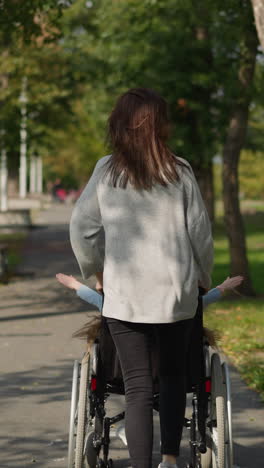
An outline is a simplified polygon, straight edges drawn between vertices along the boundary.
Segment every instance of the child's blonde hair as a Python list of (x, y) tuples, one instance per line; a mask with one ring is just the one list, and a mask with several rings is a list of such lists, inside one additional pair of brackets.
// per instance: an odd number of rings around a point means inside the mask
[(217, 341), (219, 341), (220, 337), (220, 335), (218, 331), (216, 330), (212, 330), (206, 327), (203, 327), (203, 335), (206, 340), (211, 347), (218, 348)]
[[(98, 338), (102, 321), (102, 317), (101, 314), (96, 314), (89, 317), (89, 321), (84, 324), (80, 329), (74, 332), (72, 336), (78, 338), (86, 340), (89, 346), (94, 343), (94, 341)], [(203, 327), (203, 334), (204, 338), (208, 341), (209, 345), (217, 349), (217, 342), (220, 338), (218, 330), (212, 330), (206, 327)]]
[(101, 314), (97, 314), (91, 316), (88, 322), (85, 323), (80, 329), (75, 332), (74, 332), (72, 336), (75, 337), (86, 340), (89, 346), (94, 343), (94, 341), (98, 338), (102, 320)]

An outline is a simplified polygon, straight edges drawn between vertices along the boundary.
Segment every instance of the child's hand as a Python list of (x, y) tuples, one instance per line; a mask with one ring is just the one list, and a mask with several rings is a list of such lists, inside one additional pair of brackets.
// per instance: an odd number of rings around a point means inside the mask
[(78, 281), (71, 275), (66, 275), (61, 273), (57, 273), (59, 274), (56, 274), (56, 277), (59, 282), (65, 286), (71, 289), (78, 290), (82, 285), (83, 284)]
[(237, 276), (232, 278), (228, 277), (223, 283), (216, 287), (222, 292), (223, 292), (226, 290), (234, 289), (235, 288), (241, 284), (244, 279), (242, 276)]

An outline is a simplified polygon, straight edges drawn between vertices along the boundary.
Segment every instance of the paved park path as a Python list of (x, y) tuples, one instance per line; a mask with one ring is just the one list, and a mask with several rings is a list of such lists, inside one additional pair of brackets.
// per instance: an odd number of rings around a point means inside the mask
[[(0, 409), (0, 468), (27, 467), (35, 466), (48, 468), (67, 467), (67, 439), (73, 359), (81, 357), (84, 347), (83, 343), (71, 337), (72, 333), (85, 322), (85, 314), (92, 310), (71, 292), (57, 283), (54, 277), (57, 272), (61, 272), (79, 275), (78, 268), (70, 247), (68, 232), (68, 225), (71, 211), (70, 207), (56, 205), (38, 214), (35, 228), (31, 230), (24, 250), (23, 261), (20, 270), (25, 275), (14, 278), (8, 286), (0, 286), (0, 364), (1, 368), (0, 393), (1, 400)], [(232, 369), (235, 453), (235, 463), (242, 468), (263, 468), (263, 425), (264, 415), (263, 408), (257, 395), (247, 389), (236, 372)], [(116, 461), (115, 468), (129, 467), (128, 454), (120, 439), (115, 439), (113, 445), (112, 456)], [(155, 418), (155, 435), (153, 468), (157, 467), (159, 460), (159, 440), (157, 415)], [(113, 395), (108, 404), (110, 413), (124, 406), (121, 398)], [(186, 432), (183, 437), (187, 440)], [(90, 285), (94, 284), (92, 279)]]

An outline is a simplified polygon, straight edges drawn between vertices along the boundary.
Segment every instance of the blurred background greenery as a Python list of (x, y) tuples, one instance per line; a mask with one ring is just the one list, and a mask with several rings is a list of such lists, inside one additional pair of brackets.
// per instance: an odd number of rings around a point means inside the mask
[[(170, 0), (33, 0), (0, 2), (1, 16), (0, 41), (0, 94), (1, 144), (7, 151), (9, 176), (16, 181), (19, 168), (21, 105), (20, 98), (23, 80), (27, 77), (27, 112), (28, 156), (36, 151), (42, 156), (44, 164), (44, 180), (47, 184), (60, 177), (65, 188), (81, 188), (87, 181), (97, 160), (110, 151), (105, 142), (107, 118), (118, 95), (130, 87), (149, 87), (155, 89), (168, 101), (172, 123), (170, 145), (176, 154), (190, 161), (197, 177), (213, 225), (216, 255), (213, 283), (221, 282), (228, 274), (242, 274), (245, 279), (237, 302), (228, 306), (228, 317), (232, 317), (233, 311), (243, 303), (245, 319), (252, 314), (255, 318), (257, 327), (261, 326), (263, 307), (263, 292), (264, 158), (264, 62), (261, 31), (256, 32), (253, 4), (261, 0)], [(264, 356), (262, 333), (256, 336), (257, 345), (250, 348), (250, 360), (255, 350), (259, 358)], [(219, 317), (218, 323), (224, 334), (227, 328), (226, 317), (222, 323)], [(256, 297), (249, 305), (244, 296)], [(263, 388), (263, 371), (262, 381), (256, 388)], [(239, 333), (233, 333), (239, 342)]]

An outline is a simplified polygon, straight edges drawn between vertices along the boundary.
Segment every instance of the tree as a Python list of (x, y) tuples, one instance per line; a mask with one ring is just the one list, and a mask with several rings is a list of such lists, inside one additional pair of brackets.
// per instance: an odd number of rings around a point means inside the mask
[[(133, 0), (114, 2), (102, 0), (97, 10), (97, 41), (94, 49), (104, 64), (103, 80), (106, 93), (114, 98), (121, 92), (130, 87), (137, 86), (153, 87), (165, 97), (169, 103), (172, 126), (170, 145), (177, 154), (187, 158), (193, 164), (211, 219), (213, 219), (214, 203), (212, 169), (211, 160), (217, 150), (218, 137), (223, 129), (223, 123), (219, 118), (220, 95), (217, 94), (219, 83), (214, 63), (213, 42), (212, 38), (214, 19), (218, 8), (209, 0), (202, 2), (174, 0), (162, 0), (158, 2)], [(220, 69), (221, 77), (227, 72)]]
[[(24, 55), (33, 42), (35, 47), (49, 43), (57, 37), (59, 32), (57, 28), (62, 9), (67, 2), (55, 0), (35, 0), (37, 1), (27, 0), (21, 2), (17, 0), (0, 1), (0, 16), (1, 20), (0, 39), (0, 55), (1, 59), (0, 66), (0, 129), (5, 130), (1, 132), (2, 141), (1, 145), (6, 147), (9, 151), (11, 145), (14, 155), (17, 151), (18, 141), (18, 122), (19, 118), (18, 99), (22, 78), (27, 72), (24, 61)], [(17, 159), (13, 162), (11, 157), (11, 166), (17, 165)]]
[[(56, 0), (44, 2), (27, 1), (18, 7), (18, 11), (12, 12), (9, 3), (3, 15), (9, 18), (0, 38), (9, 37), (8, 45), (2, 47), (7, 57), (0, 65), (0, 70), (8, 71), (8, 83), (0, 113), (0, 117), (4, 120), (6, 131), (6, 143), (9, 154), (9, 167), (14, 177), (16, 176), (19, 156), (19, 131), (20, 115), (18, 101), (22, 78), (27, 75), (28, 117), (27, 128), (28, 132), (29, 152), (36, 150), (44, 157), (44, 178), (55, 178), (60, 172), (64, 179), (76, 185), (87, 179), (96, 159), (104, 154), (103, 144), (104, 138), (101, 122), (107, 118), (100, 110), (100, 92), (95, 95), (90, 83), (95, 80), (94, 76), (97, 65), (97, 58), (92, 54), (88, 35), (92, 15), (88, 3), (83, 0), (73, 2), (72, 7), (64, 10), (62, 16), (60, 6), (70, 2)], [(27, 10), (31, 3), (32, 11)]]
[(239, 204), (239, 191), (238, 168), (239, 159), (241, 150), (245, 142), (246, 136), (249, 112), (249, 107), (252, 97), (252, 90), (258, 42), (251, 9), (247, 2), (243, 2), (243, 7), (239, 16), (239, 20), (242, 26), (240, 30), (239, 57), (239, 64), (237, 76), (237, 91), (233, 95), (233, 99), (227, 131), (225, 143), (223, 149), (223, 193), (226, 231), (228, 235), (232, 275), (244, 275), (244, 280), (241, 290), (248, 295), (255, 295), (251, 282), (247, 257), (244, 227)]
[(231, 262), (231, 274), (241, 274), (246, 278), (241, 290), (247, 294), (253, 294), (249, 273), (243, 224), (239, 206), (238, 187), (238, 167), (240, 152), (245, 143), (249, 109), (253, 96), (254, 72), (257, 48), (256, 31), (254, 25), (251, 4), (245, 0), (236, 0), (220, 2), (199, 2), (175, 0), (152, 2), (141, 2), (137, 0), (121, 1), (113, 3), (108, 0), (102, 0), (98, 12), (98, 26), (100, 33), (96, 50), (105, 63), (105, 89), (114, 96), (130, 86), (153, 86), (171, 103), (171, 115), (174, 128), (172, 136), (172, 144), (177, 153), (190, 158), (198, 176), (201, 170), (200, 185), (208, 188), (212, 179), (210, 166), (213, 155), (223, 147), (224, 168), (223, 173), (225, 220), (229, 242)]

